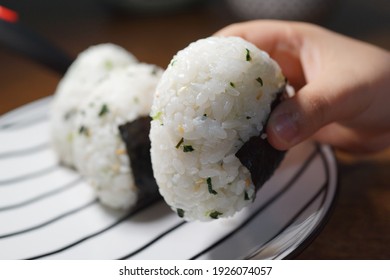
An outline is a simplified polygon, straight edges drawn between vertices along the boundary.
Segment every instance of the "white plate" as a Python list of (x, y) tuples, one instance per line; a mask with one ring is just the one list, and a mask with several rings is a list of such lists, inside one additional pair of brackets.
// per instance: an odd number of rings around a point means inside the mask
[(285, 159), (274, 175), (259, 192), (253, 205), (242, 211), (232, 218), (203, 223), (199, 222), (184, 222), (161, 201), (135, 213), (128, 214), (110, 210), (100, 205), (91, 189), (76, 172), (60, 166), (49, 144), (48, 123), (47, 113), (51, 98), (45, 98), (20, 108), (0, 117), (0, 259), (277, 259), (290, 258), (301, 251), (321, 230), (328, 218), (337, 193), (337, 170), (334, 155), (329, 147), (307, 142), (289, 151)]

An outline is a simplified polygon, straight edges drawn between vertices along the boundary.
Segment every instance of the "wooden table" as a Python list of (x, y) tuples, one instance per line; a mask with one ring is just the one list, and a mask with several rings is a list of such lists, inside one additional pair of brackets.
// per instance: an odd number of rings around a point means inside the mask
[[(8, 6), (20, 11), (21, 21), (43, 34), (73, 56), (91, 45), (106, 42), (116, 43), (128, 49), (141, 61), (165, 67), (175, 53), (196, 39), (208, 36), (228, 24), (239, 20), (224, 5), (223, 1), (218, 1), (178, 13), (155, 15), (116, 14), (99, 5), (98, 1), (65, 1), (58, 3), (42, 4), (46, 1), (16, 3), (10, 0)], [(339, 167), (339, 181), (340, 189), (335, 209), (330, 220), (321, 233), (305, 251), (297, 257), (301, 259), (390, 259), (390, 149), (376, 155), (361, 157), (336, 151)], [(31, 101), (53, 94), (60, 78), (58, 74), (8, 51), (0, 48), (0, 115)], [(321, 19), (320, 24), (337, 31), (390, 49), (390, 25), (389, 18), (390, 12), (386, 0), (366, 1), (350, 1), (341, 1), (327, 17)]]

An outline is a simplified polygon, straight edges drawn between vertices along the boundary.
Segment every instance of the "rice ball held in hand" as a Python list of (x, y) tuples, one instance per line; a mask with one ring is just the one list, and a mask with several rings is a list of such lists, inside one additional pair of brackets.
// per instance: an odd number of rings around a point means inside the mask
[[(197, 220), (206, 221), (234, 215), (254, 200), (257, 188), (269, 178), (283, 157), (283, 153), (274, 150), (270, 145), (256, 144), (266, 142), (266, 137), (263, 133), (272, 105), (278, 100), (285, 89), (286, 81), (279, 66), (265, 53), (252, 44), (238, 37), (209, 37), (195, 42), (177, 53), (164, 73), (157, 87), (151, 113), (152, 119), (150, 135), (153, 172), (161, 194), (169, 205), (181, 217), (187, 220)], [(251, 170), (254, 165), (243, 156), (240, 159), (237, 155), (246, 146), (245, 154), (252, 153), (251, 149), (261, 150), (259, 163), (255, 165), (257, 169), (260, 164), (260, 170)], [(272, 169), (266, 166), (268, 161), (273, 162)], [(277, 159), (265, 158), (262, 154), (269, 155)], [(255, 182), (259, 173), (261, 179)]]

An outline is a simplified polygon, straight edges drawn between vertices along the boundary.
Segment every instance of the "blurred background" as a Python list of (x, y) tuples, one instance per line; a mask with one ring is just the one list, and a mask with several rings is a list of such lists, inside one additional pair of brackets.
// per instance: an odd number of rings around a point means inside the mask
[[(258, 18), (270, 18), (296, 20), (313, 22), (343, 34), (378, 45), (386, 49), (390, 49), (390, 0), (384, 0), (148, 0), (84, 0), (80, 1), (26, 0), (0, 0), (0, 4), (18, 12), (19, 22), (47, 38), (73, 57), (91, 45), (107, 42), (118, 44), (133, 53), (140, 61), (156, 64), (165, 68), (175, 53), (197, 39), (209, 36), (224, 26), (235, 22)], [(339, 202), (330, 223), (326, 226), (324, 231), (299, 258), (318, 259), (360, 258), (365, 259), (390, 259), (390, 199), (388, 170), (390, 163), (388, 154), (374, 159), (355, 159), (339, 154), (341, 176), (340, 181), (341, 188)], [(0, 44), (0, 115), (34, 100), (51, 95), (54, 92), (61, 75), (18, 54), (9, 50)], [(364, 60), (359, 67), (364, 67)]]

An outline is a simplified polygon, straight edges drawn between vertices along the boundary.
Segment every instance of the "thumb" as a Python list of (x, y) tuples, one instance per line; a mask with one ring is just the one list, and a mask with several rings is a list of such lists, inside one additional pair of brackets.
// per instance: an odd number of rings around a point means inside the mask
[(338, 108), (332, 104), (338, 104), (331, 101), (331, 96), (326, 94), (327, 89), (317, 83), (312, 83), (306, 85), (301, 89), (291, 98), (285, 100), (276, 107), (271, 114), (267, 126), (267, 130), (268, 140), (272, 146), (280, 150), (285, 150), (290, 148), (308, 138), (325, 125), (337, 119), (339, 115)]

